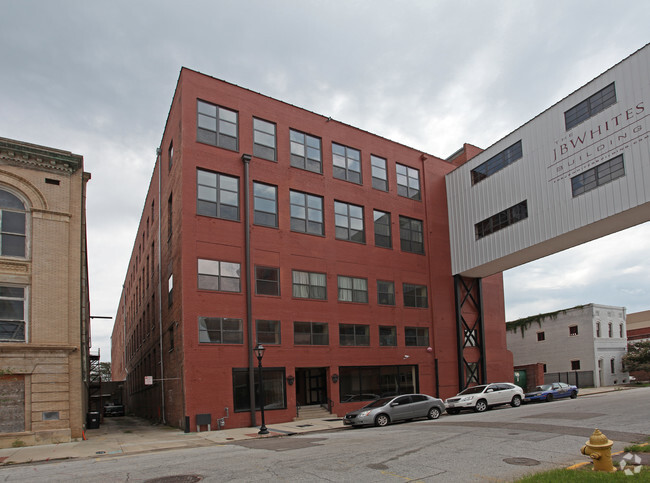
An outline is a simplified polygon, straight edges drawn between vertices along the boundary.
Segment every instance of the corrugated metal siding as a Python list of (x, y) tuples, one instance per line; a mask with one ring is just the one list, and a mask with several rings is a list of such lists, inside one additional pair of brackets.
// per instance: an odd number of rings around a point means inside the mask
[[(453, 274), (467, 273), (485, 264), (572, 232), (650, 201), (650, 43), (643, 48), (495, 144), (446, 176)], [(625, 176), (573, 199), (570, 178), (618, 155), (624, 153)], [(611, 83), (616, 82), (617, 103), (569, 130), (565, 131), (564, 112)], [(474, 228), (475, 224), (524, 200), (528, 201), (528, 218), (476, 241)], [(500, 171), (472, 186), (470, 171), (521, 138), (523, 157)], [(584, 239), (590, 235), (576, 232), (575, 237)], [(563, 249), (573, 245), (564, 240)], [(561, 155), (562, 145), (566, 146), (567, 153)], [(645, 216), (650, 220), (650, 206)], [(549, 248), (540, 246), (540, 250), (548, 252)], [(636, 220), (630, 226), (645, 220)]]

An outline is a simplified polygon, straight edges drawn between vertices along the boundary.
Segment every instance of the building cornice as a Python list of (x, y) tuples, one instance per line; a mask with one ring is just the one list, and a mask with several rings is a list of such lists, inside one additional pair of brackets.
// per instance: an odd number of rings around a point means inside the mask
[(0, 160), (15, 163), (28, 165), (34, 167), (71, 174), (79, 169), (83, 167), (83, 157), (70, 152), (23, 142), (0, 137)]

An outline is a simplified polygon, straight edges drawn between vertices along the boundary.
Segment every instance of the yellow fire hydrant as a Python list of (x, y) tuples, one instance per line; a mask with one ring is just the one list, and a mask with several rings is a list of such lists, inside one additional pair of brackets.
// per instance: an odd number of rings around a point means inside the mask
[(614, 472), (616, 471), (612, 463), (611, 449), (613, 442), (606, 437), (599, 429), (595, 429), (595, 430), (589, 439), (581, 449), (581, 453), (584, 455), (590, 456), (593, 462), (593, 471)]

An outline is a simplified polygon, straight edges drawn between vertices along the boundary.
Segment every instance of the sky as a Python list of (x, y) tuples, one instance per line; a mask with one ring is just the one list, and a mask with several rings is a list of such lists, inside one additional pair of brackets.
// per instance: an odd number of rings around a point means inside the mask
[[(91, 173), (87, 204), (91, 315), (115, 317), (130, 254), (174, 90), (182, 65), (377, 134), (445, 159), (467, 142), (484, 149), (649, 42), (650, 3), (645, 0), (610, 1), (542, 0), (430, 0), (426, 1), (194, 0), (177, 1), (161, 0), (0, 0), (0, 136), (71, 151), (84, 156), (85, 170)], [(628, 312), (650, 310), (650, 222), (504, 272), (506, 320), (592, 303), (627, 307)], [(101, 361), (109, 361), (112, 320), (92, 320), (92, 351), (101, 350)]]

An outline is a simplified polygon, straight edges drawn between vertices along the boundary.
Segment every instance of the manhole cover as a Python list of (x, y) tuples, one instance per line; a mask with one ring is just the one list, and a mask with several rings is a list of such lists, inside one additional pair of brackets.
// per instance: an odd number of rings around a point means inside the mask
[(145, 483), (195, 483), (202, 480), (202, 477), (197, 475), (174, 475), (170, 476), (162, 477), (145, 480)]
[(535, 466), (540, 464), (540, 461), (534, 459), (528, 458), (505, 458), (507, 459), (502, 460), (508, 464), (523, 466)]

